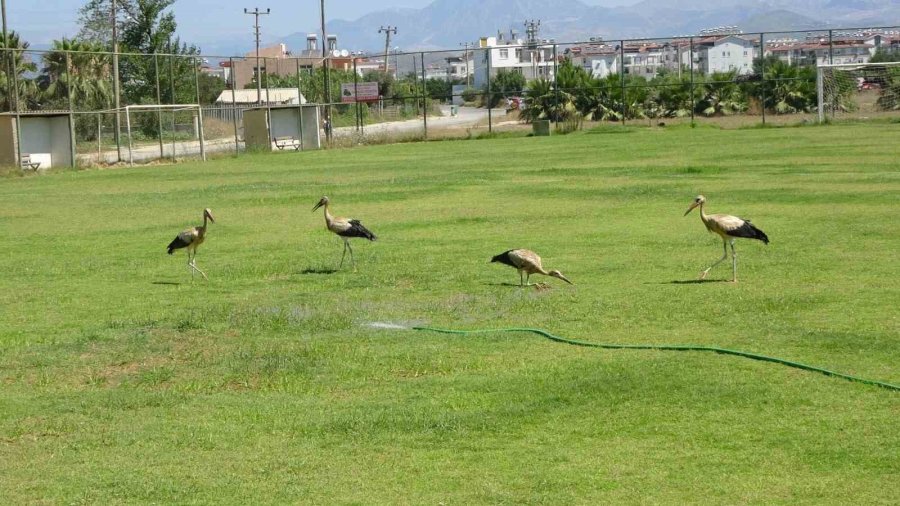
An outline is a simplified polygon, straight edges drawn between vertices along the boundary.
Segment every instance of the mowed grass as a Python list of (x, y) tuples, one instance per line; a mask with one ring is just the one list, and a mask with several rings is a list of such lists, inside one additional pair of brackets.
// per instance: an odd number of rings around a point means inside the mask
[[(0, 503), (127, 503), (588, 504), (633, 503), (900, 504), (900, 393), (768, 363), (704, 353), (600, 350), (563, 345), (526, 334), (460, 336), (371, 328), (369, 322), (456, 328), (537, 327), (571, 338), (598, 342), (711, 345), (767, 354), (895, 384), (900, 383), (900, 269), (896, 260), (900, 244), (900, 123), (727, 131), (704, 128), (601, 130), (556, 137), (422, 143), (308, 153), (281, 153), (137, 169), (69, 172), (0, 181)], [(681, 216), (698, 192), (708, 197), (707, 210), (751, 218), (773, 242), (739, 241), (738, 283), (691, 283), (721, 252), (721, 241), (706, 232), (697, 214)], [(335, 271), (343, 247), (311, 209), (322, 194), (331, 197), (335, 215), (357, 217), (380, 237), (376, 243), (354, 242), (358, 269)], [(532, 248), (576, 283), (573, 287), (549, 278), (550, 290), (519, 289), (515, 270), (488, 261), (492, 255), (514, 247)], [(196, 259), (211, 279), (191, 284), (183, 253), (167, 257), (164, 246), (183, 228), (200, 223), (202, 209), (209, 206), (217, 219)], [(730, 263), (724, 261), (709, 278), (730, 280)]]

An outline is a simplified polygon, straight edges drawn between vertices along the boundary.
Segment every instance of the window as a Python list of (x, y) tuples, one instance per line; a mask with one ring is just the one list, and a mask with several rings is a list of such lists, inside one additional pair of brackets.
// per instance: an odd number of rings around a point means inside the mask
[(726, 56), (726, 52), (724, 51), (722, 51), (722, 57), (725, 57)]
[(743, 52), (743, 56), (748, 56), (748, 51), (744, 50)]
[(508, 59), (509, 55), (509, 50), (507, 49), (500, 49), (499, 51), (499, 55), (501, 59)]
[(517, 48), (516, 50), (515, 48), (515, 56), (516, 60), (521, 61), (522, 59), (522, 50), (521, 48)]

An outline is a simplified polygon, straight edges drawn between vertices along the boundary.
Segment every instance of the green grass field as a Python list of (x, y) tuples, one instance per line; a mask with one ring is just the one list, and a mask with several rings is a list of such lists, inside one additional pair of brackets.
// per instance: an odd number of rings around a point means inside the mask
[[(704, 353), (600, 350), (563, 345), (526, 334), (463, 336), (368, 327), (370, 322), (457, 328), (539, 327), (570, 338), (597, 342), (711, 345), (767, 354), (896, 384), (900, 383), (900, 219), (900, 124), (730, 130), (706, 128), (604, 129), (556, 137), (432, 142), (306, 153), (279, 153), (169, 166), (0, 178), (0, 503), (610, 504), (615, 503), (900, 504), (900, 393), (768, 363)], [(704, 284), (690, 282), (721, 253), (721, 240), (706, 232), (697, 214), (681, 216), (698, 192), (708, 197), (707, 210), (748, 217), (769, 235), (772, 244), (739, 241), (738, 284), (730, 284), (730, 263), (723, 262)], [(323, 193), (331, 197), (334, 214), (359, 218), (380, 237), (376, 243), (355, 242), (358, 271), (337, 270), (342, 244), (310, 210)], [(519, 289), (516, 271), (487, 260), (513, 246), (532, 248), (576, 283), (574, 287), (549, 278), (551, 290)], [(199, 223), (204, 206), (218, 219), (196, 259), (211, 280), (191, 282), (184, 255), (166, 256), (165, 247), (179, 230)]]

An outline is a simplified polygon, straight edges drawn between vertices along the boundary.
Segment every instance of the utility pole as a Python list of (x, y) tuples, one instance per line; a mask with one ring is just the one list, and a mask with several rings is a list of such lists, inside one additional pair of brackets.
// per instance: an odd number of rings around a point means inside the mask
[(119, 47), (118, 49), (117, 13), (116, 0), (111, 0), (111, 7), (112, 48), (113, 52), (113, 85), (115, 114), (114, 125), (115, 131), (114, 135), (117, 151), (117, 160), (122, 161), (120, 142), (121, 121), (119, 112), (120, 104), (119, 74), (118, 57)]
[(397, 27), (391, 27), (389, 24), (386, 28), (383, 26), (379, 28), (378, 33), (385, 33), (386, 40), (385, 43), (384, 61), (385, 63), (385, 74), (389, 73), (389, 59), (388, 57), (389, 53), (390, 39), (392, 34), (396, 35), (397, 31)]
[(331, 133), (333, 129), (331, 121), (330, 90), (329, 73), (328, 69), (327, 50), (327, 36), (325, 18), (325, 0), (320, 0), (320, 16), (322, 35), (322, 56), (324, 91), (324, 97), (326, 104), (325, 117), (325, 121), (328, 126), (325, 130), (326, 140), (329, 144), (332, 138)]
[(0, 0), (0, 9), (2, 9), (2, 30), (4, 49), (3, 56), (6, 75), (8, 77), (7, 82), (7, 104), (10, 112), (13, 110), (11, 96), (12, 98), (12, 90), (11, 86), (12, 80), (8, 78), (16, 70), (11, 68), (14, 64), (14, 59), (11, 55), (13, 54), (9, 50), (9, 45), (7, 29), (6, 8), (5, 0)]
[(537, 63), (535, 59), (535, 53), (538, 46), (538, 33), (541, 22), (538, 20), (536, 21), (532, 19), (531, 21), (526, 20), (524, 24), (525, 28), (528, 46), (531, 58), (532, 68), (532, 79), (537, 79)]
[(464, 58), (466, 70), (466, 85), (467, 89), (470, 86), (469, 81), (470, 70), (469, 67), (469, 51), (470, 42), (465, 42), (463, 43), (459, 43), (460, 46), (464, 46)]
[(255, 32), (256, 62), (257, 99), (258, 105), (261, 105), (261, 80), (262, 80), (259, 54), (260, 36), (259, 16), (270, 14), (270, 10), (268, 7), (263, 13), (258, 7), (251, 11), (244, 7), (244, 14), (255, 15), (255, 22), (254, 26)]

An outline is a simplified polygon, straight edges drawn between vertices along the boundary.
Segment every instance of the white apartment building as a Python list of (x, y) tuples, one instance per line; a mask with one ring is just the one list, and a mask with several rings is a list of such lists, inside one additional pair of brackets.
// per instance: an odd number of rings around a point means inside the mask
[(702, 45), (699, 54), (699, 69), (703, 74), (722, 73), (734, 71), (738, 74), (748, 74), (753, 72), (753, 61), (756, 54), (755, 45), (751, 40), (735, 35), (730, 35), (715, 40), (711, 45), (707, 44)]
[(459, 80), (466, 80), (469, 76), (471, 72), (475, 67), (471, 52), (468, 53), (468, 62), (466, 62), (466, 56), (452, 56), (446, 58), (447, 66), (447, 74), (450, 79)]
[(474, 49), (472, 54), (474, 63), (474, 78), (473, 87), (480, 88), (486, 86), (487, 82), (489, 64), (491, 78), (503, 71), (520, 73), (528, 81), (541, 78), (548, 79), (554, 79), (554, 50), (552, 44), (542, 43), (530, 48), (523, 39), (505, 40), (501, 37), (481, 37), (478, 48)]

